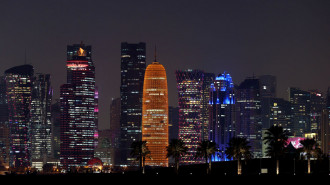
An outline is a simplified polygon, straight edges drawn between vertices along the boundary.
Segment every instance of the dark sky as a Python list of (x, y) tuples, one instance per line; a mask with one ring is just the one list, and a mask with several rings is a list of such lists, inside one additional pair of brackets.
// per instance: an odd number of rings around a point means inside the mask
[(312, 0), (308, 1), (300, 0), (230, 0), (226, 1), (218, 0), (166, 0), (162, 1), (140, 0), (78, 0), (0, 0), (0, 71), (4, 72), (8, 68), (18, 65), (24, 64), (26, 49), (28, 63), (33, 65), (37, 73), (51, 73), (55, 99), (59, 97), (59, 86), (66, 82), (66, 45), (83, 42), (88, 45), (92, 45), (92, 56), (96, 66), (96, 82), (99, 89), (100, 113), (100, 120), (99, 125), (101, 129), (109, 128), (109, 109), (111, 98), (119, 97), (120, 75), (120, 43), (126, 41), (130, 43), (141, 42), (147, 42), (147, 64), (152, 63), (154, 47), (157, 44), (157, 59), (167, 69), (170, 105), (177, 105), (177, 95), (175, 77), (175, 69), (199, 69), (217, 74), (226, 71), (231, 74), (235, 83), (239, 85), (247, 76), (268, 74), (277, 76), (278, 90), (278, 97), (286, 97), (286, 89), (290, 86), (300, 87), (305, 90), (314, 89), (326, 90), (330, 83), (330, 1)]

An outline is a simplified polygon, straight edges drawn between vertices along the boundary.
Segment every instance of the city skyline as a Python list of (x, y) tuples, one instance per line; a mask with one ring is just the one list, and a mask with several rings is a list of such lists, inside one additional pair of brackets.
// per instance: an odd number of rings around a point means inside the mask
[(140, 3), (132, 1), (116, 2), (98, 1), (94, 2), (80, 1), (59, 1), (51, 3), (36, 0), (31, 2), (19, 1), (4, 1), (0, 3), (1, 21), (3, 25), (0, 33), (3, 37), (0, 45), (1, 71), (26, 63), (33, 65), (36, 73), (50, 74), (52, 79), (52, 86), (54, 90), (53, 103), (59, 98), (59, 86), (65, 82), (66, 45), (83, 42), (93, 46), (93, 57), (96, 69), (96, 84), (99, 88), (99, 129), (110, 128), (110, 118), (109, 114), (111, 99), (120, 97), (120, 43), (126, 41), (131, 43), (146, 42), (146, 65), (151, 64), (153, 57), (153, 47), (157, 44), (157, 56), (167, 70), (169, 94), (169, 105), (177, 106), (177, 92), (175, 80), (175, 70), (197, 69), (218, 74), (224, 71), (228, 71), (238, 85), (248, 76), (273, 75), (277, 77), (277, 91), (278, 97), (287, 99), (286, 90), (290, 87), (299, 87), (303, 90), (318, 89), (324, 92), (330, 84), (327, 82), (330, 56), (329, 27), (330, 14), (328, 10), (330, 6), (330, 2), (324, 1), (311, 2), (305, 1), (208, 1), (210, 2), (184, 1), (148, 2)]

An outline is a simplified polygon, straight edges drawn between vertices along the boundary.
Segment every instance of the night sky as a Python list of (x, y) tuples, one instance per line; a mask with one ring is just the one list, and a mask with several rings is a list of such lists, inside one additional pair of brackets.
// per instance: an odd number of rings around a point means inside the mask
[(83, 42), (87, 45), (92, 45), (92, 55), (96, 68), (96, 83), (99, 89), (99, 107), (100, 111), (99, 128), (104, 129), (109, 128), (110, 121), (110, 107), (111, 99), (120, 96), (120, 43), (124, 41), (131, 43), (146, 42), (147, 46), (147, 65), (153, 61), (154, 47), (157, 44), (157, 58), (167, 71), (170, 105), (177, 106), (177, 94), (175, 76), (175, 69), (199, 69), (217, 74), (226, 71), (231, 74), (235, 84), (240, 84), (247, 76), (268, 74), (277, 76), (277, 91), (278, 97), (287, 98), (286, 90), (290, 86), (300, 87), (305, 90), (314, 89), (326, 90), (330, 83), (330, 1), (312, 0), (308, 1), (300, 0), (244, 0), (240, 1), (234, 0), (223, 1), (181, 0), (152, 1), (142, 0), (121, 1), (100, 0), (0, 0), (0, 71), (3, 75), (5, 70), (11, 67), (24, 64), (26, 55), (26, 62), (33, 65), (36, 73), (50, 73), (52, 77), (52, 85), (54, 89), (54, 99), (59, 98), (59, 85), (66, 83), (66, 46)]

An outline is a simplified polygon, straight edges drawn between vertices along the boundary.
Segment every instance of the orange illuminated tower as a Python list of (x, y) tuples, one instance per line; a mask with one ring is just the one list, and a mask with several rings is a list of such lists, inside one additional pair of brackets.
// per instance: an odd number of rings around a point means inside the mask
[(168, 93), (166, 72), (164, 66), (155, 60), (153, 63), (147, 66), (144, 78), (143, 95), (142, 118), (142, 141), (147, 141), (147, 146), (150, 151), (151, 159), (146, 158), (145, 165), (156, 166), (168, 166), (168, 160), (166, 157), (167, 152), (166, 148), (168, 145)]

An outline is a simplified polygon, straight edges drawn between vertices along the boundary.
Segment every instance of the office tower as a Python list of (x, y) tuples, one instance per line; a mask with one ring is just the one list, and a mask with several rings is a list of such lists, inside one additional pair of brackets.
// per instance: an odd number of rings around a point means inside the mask
[(168, 92), (166, 71), (162, 64), (161, 64), (155, 60), (155, 61), (147, 66), (145, 73), (143, 88), (142, 120), (142, 141), (147, 141), (146, 145), (150, 151), (151, 159), (146, 157), (145, 165), (156, 166), (161, 166), (168, 167), (168, 158), (166, 157), (167, 153), (166, 147), (168, 146), (168, 141), (169, 137), (168, 132)]
[(325, 155), (330, 155), (330, 88), (329, 86), (326, 96), (326, 105), (324, 109), (322, 111), (321, 117), (320, 134), (319, 139), (321, 142), (321, 149)]
[(94, 154), (95, 140), (95, 132), (96, 128), (95, 119), (95, 70), (94, 65), (90, 57), (91, 47), (81, 44), (80, 47), (67, 46), (68, 61), (66, 62), (67, 72), (67, 84), (63, 84), (60, 89), (61, 120), (61, 133), (60, 160), (63, 167), (68, 169), (74, 167), (86, 165), (89, 159), (93, 158)]
[(276, 98), (276, 85), (277, 87), (276, 77), (271, 75), (262, 75), (257, 79), (259, 79), (260, 87), (261, 106), (262, 122), (262, 128), (265, 130), (271, 127), (270, 118), (270, 107), (272, 106), (272, 102), (271, 104), (273, 98)]
[(204, 73), (199, 70), (193, 70), (190, 69), (186, 70), (176, 70), (176, 77), (178, 92), (179, 114), (179, 139), (181, 139), (188, 148), (187, 154), (181, 157), (180, 163), (187, 164), (201, 163), (204, 160), (195, 157), (197, 148), (200, 142), (203, 140), (202, 135), (201, 112), (203, 80), (204, 80)]
[[(209, 106), (210, 104), (209, 121), (210, 125), (209, 126), (209, 139), (217, 144), (219, 148), (219, 151), (225, 151), (225, 149), (228, 145), (230, 139), (235, 136), (235, 102), (234, 85), (231, 77), (229, 73), (224, 72), (223, 74), (219, 74), (215, 79), (214, 83), (211, 84)], [(214, 160), (226, 160), (226, 156), (222, 155), (215, 155), (218, 157)]]
[(276, 125), (274, 126), (280, 126), (289, 133), (291, 133), (291, 110), (291, 106), (290, 102), (280, 98), (271, 98), (269, 110), (270, 114), (269, 113), (270, 126)]
[(130, 156), (132, 142), (141, 140), (142, 102), (143, 87), (144, 75), (146, 67), (146, 44), (141, 42), (136, 44), (132, 44), (124, 42), (121, 45), (121, 84), (120, 88), (121, 104), (121, 144), (122, 164), (127, 164), (129, 165), (133, 163), (135, 159)]
[(6, 91), (8, 106), (9, 117), (10, 143), (10, 158), (9, 163), (11, 167), (27, 167), (31, 164), (30, 155), (30, 117), (30, 113), (32, 93), (32, 83), (34, 70), (32, 65), (21, 65), (9, 69), (5, 71), (6, 81)]
[(177, 107), (169, 106), (169, 141), (173, 139), (178, 139), (179, 123), (179, 107)]
[(299, 137), (304, 137), (304, 133), (310, 132), (310, 104), (311, 96), (310, 92), (304, 91), (297, 88), (291, 87), (288, 89), (289, 93), (289, 100), (291, 104), (292, 118), (292, 131), (294, 136)]
[(31, 106), (30, 112), (31, 144), (31, 159), (43, 160), (45, 164), (47, 158), (51, 157), (52, 151), (51, 144), (52, 140), (51, 135), (51, 103), (52, 99), (53, 91), (51, 87), (50, 74), (36, 74), (34, 77), (33, 84)]
[(61, 119), (61, 108), (60, 101), (58, 98), (55, 103), (51, 105), (51, 116), (52, 130), (52, 152), (54, 159), (60, 160), (60, 139), (61, 131), (60, 133)]
[(311, 133), (316, 133), (317, 137), (320, 134), (319, 131), (320, 130), (321, 118), (322, 111), (325, 107), (325, 103), (323, 94), (321, 91), (317, 90), (310, 90), (310, 130)]
[(6, 95), (6, 83), (5, 76), (0, 76), (0, 162), (2, 162), (4, 164), (9, 164), (9, 151), (10, 147), (9, 136), (8, 114), (8, 105)]
[(236, 116), (236, 136), (241, 137), (245, 137), (250, 142), (251, 150), (255, 158), (256, 157), (262, 157), (262, 140), (261, 135), (262, 137), (261, 129), (262, 131), (261, 112), (261, 108), (260, 87), (259, 80), (254, 78), (247, 78), (238, 86), (236, 96), (236, 103), (235, 105), (237, 113)]
[(114, 100), (113, 98), (110, 107), (110, 132), (111, 152), (111, 164), (119, 165), (120, 163), (120, 153), (121, 155), (119, 148), (120, 150), (120, 130), (121, 132), (120, 123), (120, 112), (121, 104), (120, 106), (121, 99), (119, 98), (115, 98)]
[(277, 83), (276, 76), (270, 75), (262, 75), (257, 79), (259, 79), (260, 87), (260, 96), (263, 98), (269, 97), (272, 98), (276, 98), (276, 91)]
[(203, 140), (208, 140), (209, 138), (209, 111), (210, 89), (211, 85), (213, 82), (215, 78), (215, 75), (212, 73), (204, 73), (203, 83), (203, 87), (201, 92), (202, 94), (201, 108), (201, 112), (202, 136)]

